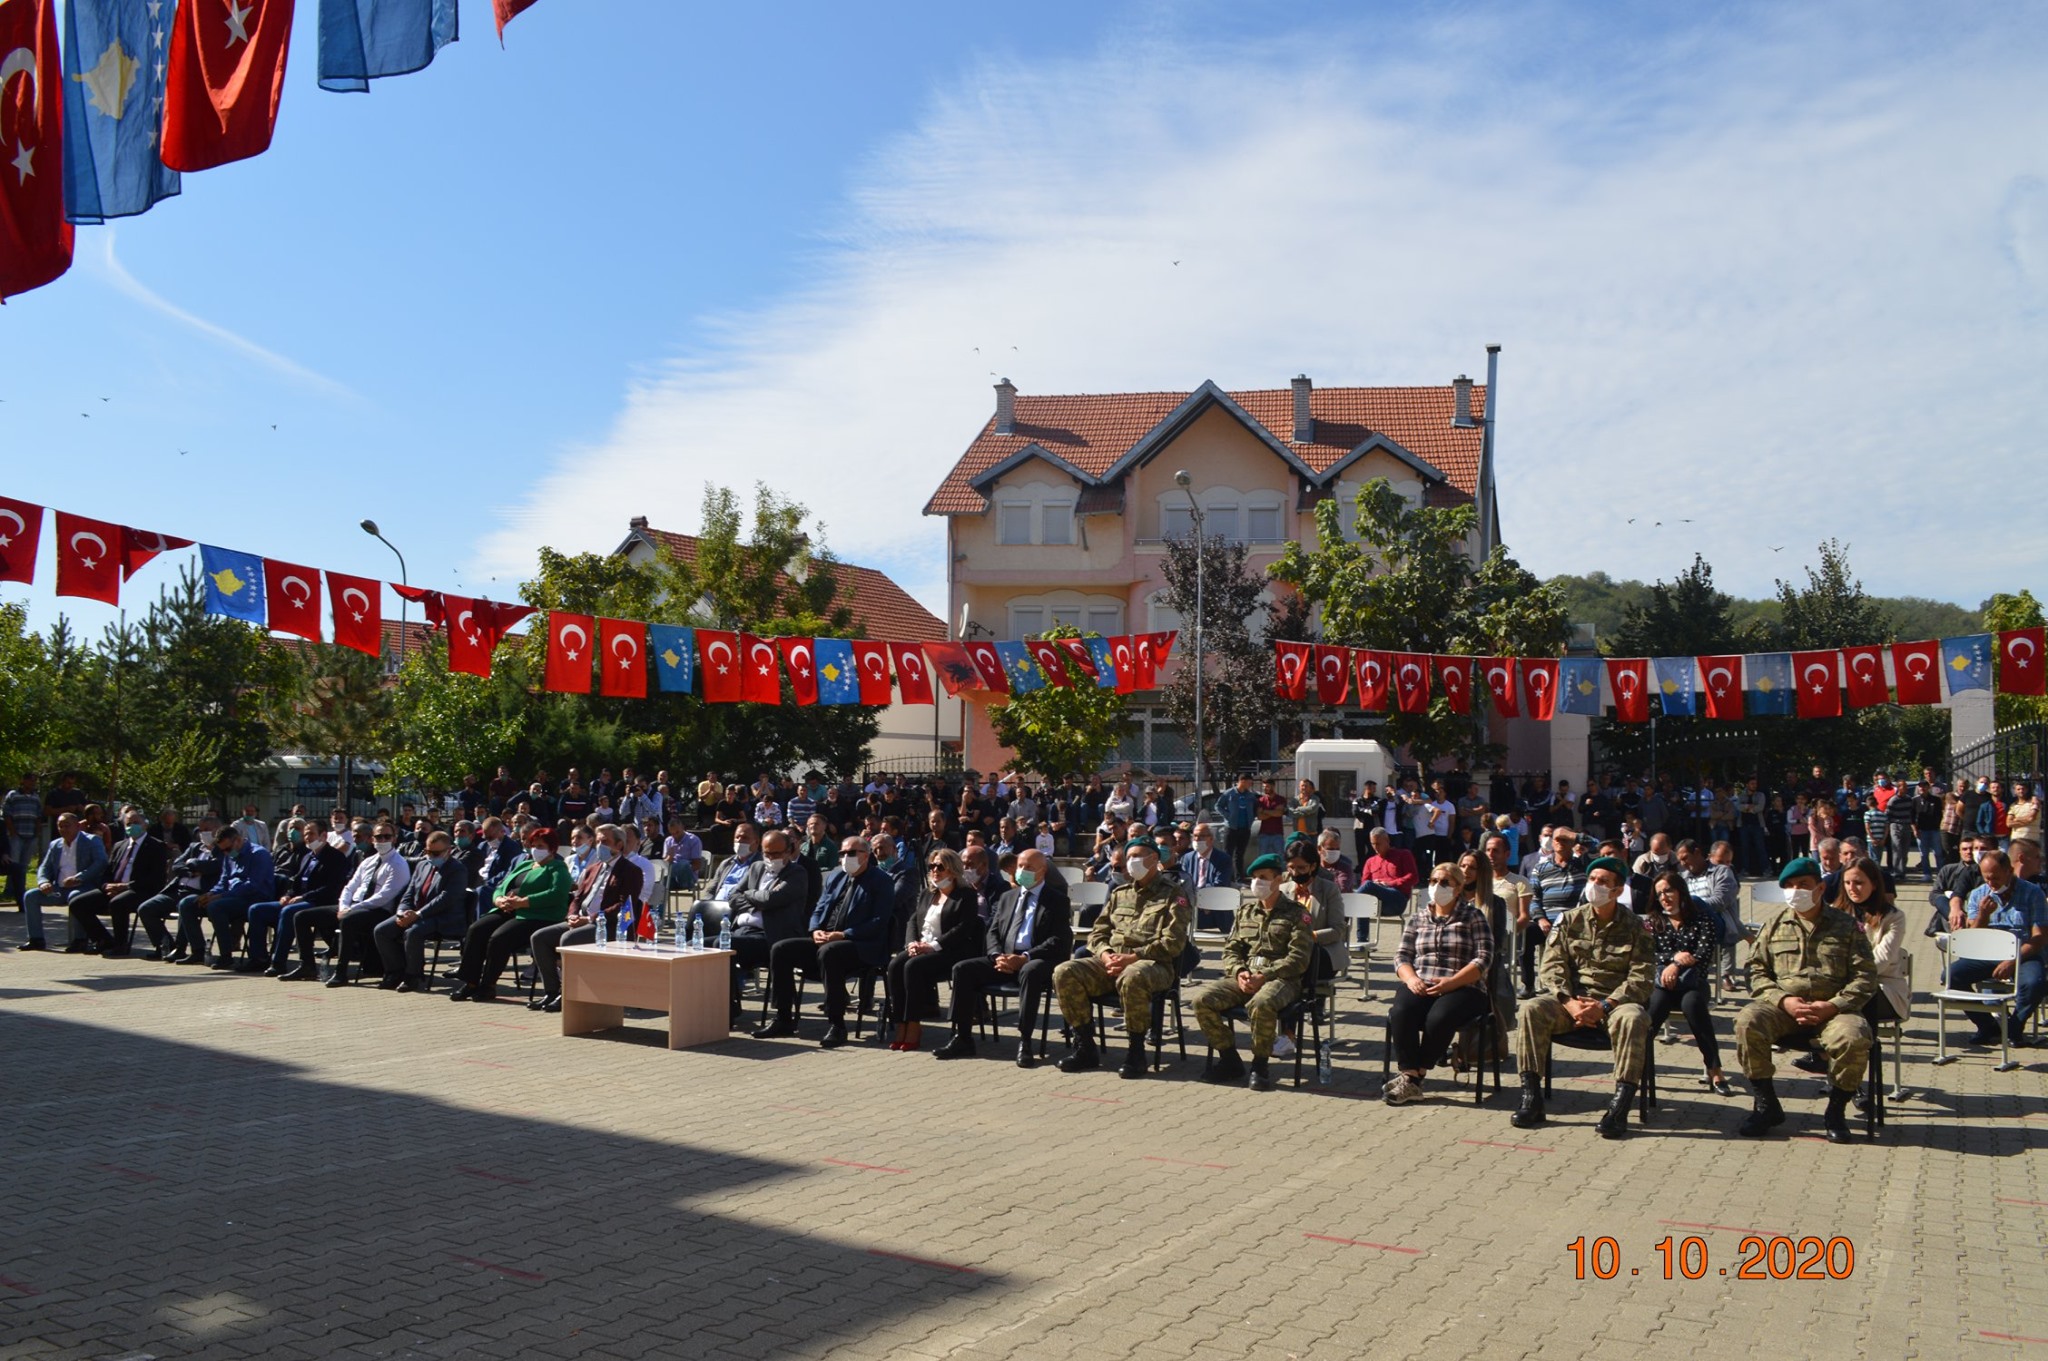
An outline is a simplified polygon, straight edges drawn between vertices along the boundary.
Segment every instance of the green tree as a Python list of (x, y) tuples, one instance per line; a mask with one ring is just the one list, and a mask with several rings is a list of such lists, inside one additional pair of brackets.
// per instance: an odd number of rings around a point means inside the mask
[[(1307, 606), (1321, 607), (1323, 639), (1331, 643), (1408, 652), (1520, 656), (1554, 656), (1568, 639), (1569, 623), (1565, 597), (1527, 572), (1500, 547), (1476, 565), (1466, 551), (1477, 517), (1473, 507), (1412, 507), (1382, 477), (1360, 488), (1352, 515), (1355, 538), (1345, 535), (1342, 510), (1333, 499), (1316, 506), (1317, 546), (1290, 543), (1270, 574), (1294, 586)], [(1384, 729), (1388, 741), (1404, 748), (1424, 768), (1442, 757), (1462, 755), (1476, 762), (1494, 759), (1499, 748), (1483, 741), (1483, 718), (1454, 715), (1439, 695), (1426, 715), (1390, 714)]]
[(1623, 605), (1615, 627), (1602, 641), (1602, 651), (1610, 656), (1629, 657), (1720, 655), (1738, 652), (1758, 640), (1738, 629), (1733, 618), (1734, 600), (1715, 586), (1712, 567), (1696, 553), (1691, 566), (1668, 583), (1661, 580), (1644, 590), (1640, 597)]
[[(1125, 719), (1124, 698), (1113, 688), (1100, 687), (1085, 675), (1077, 673), (1071, 686), (1048, 686), (991, 706), (988, 715), (997, 740), (1017, 754), (1015, 765), (1055, 780), (1067, 773), (1092, 774), (1122, 736)], [(1041, 636), (1048, 638), (1078, 638), (1084, 636), (1073, 626), (1056, 626)]]
[(1271, 648), (1252, 638), (1249, 624), (1264, 602), (1265, 579), (1248, 566), (1246, 545), (1204, 537), (1199, 551), (1201, 608), (1196, 607), (1198, 547), (1190, 536), (1168, 540), (1162, 570), (1167, 605), (1183, 620), (1175, 649), (1181, 661), (1164, 691), (1166, 713), (1193, 744), (1195, 732), (1195, 626), (1199, 617), (1202, 631), (1202, 725), (1205, 769), (1210, 781), (1266, 754), (1274, 722), (1283, 712), (1274, 687)]
[(48, 642), (28, 630), (26, 606), (0, 602), (0, 784), (10, 784), (22, 773), (40, 773), (60, 738), (62, 676), (54, 652), (60, 647), (55, 638)]
[[(1982, 628), (1997, 632), (2042, 625), (2044, 621), (2042, 606), (2029, 590), (2023, 589), (2016, 594), (1997, 593), (1984, 603), (1981, 612)], [(1998, 694), (1995, 701), (1995, 723), (1998, 728), (2048, 721), (2048, 699), (2020, 695)], [(1994, 652), (1994, 667), (2002, 669), (2003, 664)]]
[(418, 787), (437, 793), (458, 787), (466, 774), (489, 775), (500, 765), (513, 763), (527, 724), (523, 689), (499, 673), (488, 679), (448, 671), (445, 640), (436, 635), (425, 648), (410, 653), (401, 668), (394, 697), (396, 736), (388, 766), (388, 778), (398, 787)]
[(121, 797), (149, 808), (184, 807), (220, 790), (225, 782), (222, 761), (222, 737), (187, 728), (154, 745), (129, 765), (122, 780)]
[[(272, 691), (269, 721), (277, 740), (306, 753), (336, 759), (340, 800), (346, 807), (354, 762), (389, 757), (394, 730), (395, 698), (384, 682), (381, 659), (339, 646), (301, 642), (287, 646), (299, 663), (295, 676)], [(400, 787), (388, 771), (378, 792), (396, 796)]]

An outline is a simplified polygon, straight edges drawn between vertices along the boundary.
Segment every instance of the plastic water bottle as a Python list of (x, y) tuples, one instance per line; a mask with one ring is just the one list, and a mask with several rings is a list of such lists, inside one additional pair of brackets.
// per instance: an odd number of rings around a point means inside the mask
[(680, 953), (688, 949), (688, 943), (686, 914), (677, 914), (673, 923), (674, 948)]
[(595, 916), (594, 926), (596, 947), (602, 948), (606, 946), (608, 941), (608, 926), (606, 917), (601, 912)]
[(721, 951), (730, 952), (732, 945), (732, 935), (730, 917), (722, 919), (716, 947)]
[(705, 947), (705, 943), (702, 916), (695, 919), (693, 924), (690, 943), (690, 948), (694, 951), (702, 951)]
[(1333, 1065), (1331, 1044), (1326, 1038), (1319, 1046), (1318, 1069), (1318, 1085), (1329, 1086), (1333, 1081)]

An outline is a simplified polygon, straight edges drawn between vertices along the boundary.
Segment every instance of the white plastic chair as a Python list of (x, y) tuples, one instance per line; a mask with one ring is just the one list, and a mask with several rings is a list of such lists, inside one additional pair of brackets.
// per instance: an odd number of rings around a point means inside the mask
[(1095, 881), (1082, 880), (1071, 885), (1069, 889), (1069, 898), (1070, 906), (1077, 911), (1085, 907), (1099, 907), (1106, 904), (1109, 893), (1109, 886)]
[(1380, 902), (1373, 895), (1362, 892), (1353, 892), (1340, 895), (1347, 924), (1347, 935), (1352, 933), (1350, 922), (1365, 920), (1372, 923), (1366, 942), (1354, 948), (1353, 959), (1360, 964), (1358, 969), (1363, 995), (1369, 997), (1371, 993), (1371, 964), (1378, 927)]
[(1907, 1013), (1898, 1020), (1878, 1023), (1891, 1029), (1891, 1054), (1893, 1062), (1894, 1079), (1888, 1100), (1901, 1101), (1908, 1095), (1902, 1084), (1902, 1051), (1905, 1021), (1910, 1018), (1912, 998), (1913, 958), (1909, 953), (1905, 958), (1905, 974), (1907, 1005)]
[(1058, 867), (1069, 886), (1079, 885), (1087, 881), (1084, 869), (1078, 866), (1065, 865)]
[[(1967, 928), (1947, 934), (1945, 946), (1942, 986), (1932, 994), (1937, 1006), (1937, 1065), (1945, 1065), (1959, 1057), (1945, 1053), (1945, 1023), (1947, 1010), (1952, 1007), (1966, 1012), (1983, 1011), (1998, 1016), (2002, 1059), (1994, 1071), (2012, 1072), (2018, 1065), (2010, 1056), (2008, 1036), (2011, 1009), (2016, 998), (2019, 939), (2012, 932), (1993, 928)], [(2004, 980), (1987, 980), (1995, 989), (2002, 984), (2003, 991), (1984, 992), (1951, 988), (1948, 981), (1952, 965), (1958, 959), (2014, 964), (2014, 976)]]
[[(1212, 886), (1198, 889), (1193, 906), (1198, 929), (1204, 913), (1222, 913), (1233, 921), (1241, 900), (1240, 891), (1233, 887)], [(1208, 935), (1227, 934), (1230, 926), (1226, 925), (1219, 930), (1209, 930)]]

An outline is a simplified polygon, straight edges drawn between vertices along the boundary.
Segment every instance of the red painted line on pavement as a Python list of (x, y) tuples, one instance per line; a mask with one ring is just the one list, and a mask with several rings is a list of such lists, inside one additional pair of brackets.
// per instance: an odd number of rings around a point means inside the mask
[(1051, 1098), (1056, 1099), (1101, 1104), (1123, 1104), (1120, 1099), (1103, 1098), (1064, 1094), (1065, 1093), (1050, 1093)]
[(868, 1249), (868, 1254), (880, 1257), (961, 1274), (979, 1274), (977, 1268), (878, 1249)]
[(1304, 1233), (1304, 1237), (1312, 1240), (1329, 1242), (1349, 1246), (1358, 1246), (1412, 1255), (1421, 1255), (1422, 1250), (1403, 1246), (1385, 1244), (1363, 1240), (1357, 1240), (1314, 1233)]
[(1772, 1234), (1767, 1231), (1743, 1227), (1662, 1219), (1657, 1221), (1660, 1225), (1753, 1234), (1763, 1234), (1767, 1236), (1781, 1236)]
[(544, 1275), (505, 1266), (480, 1259), (454, 1254), (450, 1254), (459, 1262), (479, 1268), (493, 1271), (511, 1278), (541, 1283), (547, 1279)]
[(1468, 1139), (1461, 1139), (1459, 1143), (1467, 1145), (1498, 1148), (1535, 1153), (1554, 1153), (1555, 1149), (1491, 1141)]
[(297, 992), (289, 992), (284, 996), (289, 1000), (307, 1003), (323, 1004), (327, 999), (322, 996)]
[(38, 1296), (41, 1292), (36, 1288), (4, 1276), (0, 1276), (0, 1286), (9, 1289), (26, 1296)]
[(2048, 1338), (2031, 1337), (1984, 1330), (1979, 1330), (1979, 1335), (1986, 1338), (2033, 1344), (2048, 1345)]
[(1192, 1161), (1183, 1159), (1151, 1155), (1145, 1155), (1143, 1160), (1165, 1163), (1197, 1168), (1215, 1170), (1231, 1170), (1231, 1165)]
[(528, 1027), (488, 1021), (484, 1021), (480, 1023), (485, 1026), (524, 1032)]
[(789, 1112), (828, 1117), (836, 1117), (841, 1113), (793, 1105), (771, 1104), (767, 1108)]
[(100, 1169), (138, 1181), (152, 1182), (159, 1179), (155, 1175), (115, 1165), (102, 1163), (95, 1165)]
[(1996, 1197), (1997, 1203), (2002, 1203), (2041, 1207), (2048, 1207), (2048, 1201), (2030, 1200), (2001, 1197)]
[(485, 1179), (519, 1185), (529, 1185), (534, 1184), (529, 1180), (462, 1165), (457, 1165), (455, 1170), (465, 1174)]
[(856, 1169), (895, 1174), (907, 1174), (908, 1169), (889, 1167), (862, 1163), (833, 1158), (827, 1158), (823, 1160), (830, 1164)]
[(474, 1066), (481, 1066), (510, 1071), (513, 1066), (504, 1064), (481, 1060), (471, 1059), (462, 1059), (461, 1063)]
[(238, 1020), (231, 1023), (237, 1026), (265, 1031), (275, 1031), (277, 1027), (270, 1025)]

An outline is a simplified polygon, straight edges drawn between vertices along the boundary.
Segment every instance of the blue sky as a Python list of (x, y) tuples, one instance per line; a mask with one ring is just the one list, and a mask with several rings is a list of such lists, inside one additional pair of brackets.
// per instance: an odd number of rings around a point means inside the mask
[[(767, 481), (813, 508), (841, 556), (886, 567), (935, 607), (943, 597), (942, 527), (916, 511), (987, 412), (996, 368), (1028, 392), (1279, 385), (1299, 371), (1327, 384), (1442, 382), (1503, 350), (1501, 469), (1506, 539), (1533, 569), (1667, 577), (1703, 550), (1731, 589), (1758, 594), (1837, 534), (1872, 589), (1974, 601), (2037, 577), (2048, 547), (2016, 531), (1987, 551), (1907, 552), (1942, 474), (2001, 489), (2032, 473), (2048, 267), (2048, 115), (2034, 94), (2046, 41), (2025, 7), (1980, 6), (1931, 24), (1908, 5), (1810, 11), (1465, 5), (1145, 4), (707, 6), (663, 0), (541, 0), (495, 44), (486, 3), (464, 4), (465, 37), (425, 71), (346, 96), (314, 88), (313, 3), (303, 3), (275, 147), (263, 158), (186, 178), (184, 196), (112, 228), (82, 228), (72, 275), (0, 311), (0, 493), (318, 566), (388, 576), (392, 559), (355, 524), (372, 515), (407, 553), (415, 582), (509, 597), (535, 546), (609, 550), (633, 513), (689, 530), (705, 483)], [(47, 623), (58, 610), (48, 578), (1, 589)], [(1695, 527), (1652, 534), (1625, 519), (1682, 504)], [(173, 571), (163, 564), (129, 588), (135, 602)], [(64, 611), (96, 627), (99, 607), (66, 600)]]

